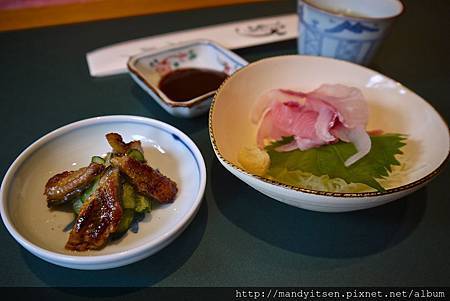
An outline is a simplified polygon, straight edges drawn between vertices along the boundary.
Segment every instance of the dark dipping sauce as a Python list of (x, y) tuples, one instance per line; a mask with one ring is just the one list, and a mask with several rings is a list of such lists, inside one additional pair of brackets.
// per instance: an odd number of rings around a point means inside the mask
[(228, 76), (226, 73), (210, 69), (190, 68), (182, 68), (170, 72), (162, 77), (159, 83), (159, 89), (172, 100), (178, 102), (187, 101), (217, 89)]

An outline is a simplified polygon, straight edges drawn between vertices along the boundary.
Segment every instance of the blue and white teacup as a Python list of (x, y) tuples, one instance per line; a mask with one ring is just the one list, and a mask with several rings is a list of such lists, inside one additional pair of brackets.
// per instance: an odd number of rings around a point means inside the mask
[(403, 12), (403, 6), (400, 0), (298, 0), (299, 28), (298, 49), (300, 54), (332, 57), (365, 65), (369, 63), (389, 29), (395, 18)]

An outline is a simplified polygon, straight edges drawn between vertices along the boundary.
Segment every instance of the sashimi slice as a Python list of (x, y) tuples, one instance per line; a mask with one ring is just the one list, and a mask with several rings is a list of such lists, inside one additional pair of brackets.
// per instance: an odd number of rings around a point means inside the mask
[(317, 112), (318, 114), (317, 118), (315, 122), (315, 129), (317, 136), (321, 139), (326, 142), (332, 142), (336, 140), (336, 139), (329, 130), (333, 127), (338, 116), (339, 115), (336, 109), (332, 106), (323, 101), (316, 99), (307, 98), (306, 103), (306, 108), (313, 111)]
[[(294, 136), (296, 147), (303, 150), (323, 144), (323, 140), (318, 137), (315, 129), (318, 113), (314, 111), (305, 109), (305, 107), (295, 102), (285, 102), (287, 103), (274, 102), (264, 118), (259, 128), (257, 136), (257, 144), (261, 149), (264, 145), (264, 139), (278, 140), (283, 137)], [(287, 151), (291, 148), (287, 146), (281, 149)]]
[(253, 106), (250, 114), (250, 118), (253, 123), (256, 124), (260, 121), (264, 114), (271, 106), (274, 102), (278, 102), (282, 103), (291, 101), (295, 101), (301, 103), (303, 102), (303, 97), (296, 94), (297, 93), (293, 93), (285, 92), (290, 90), (273, 89), (261, 95), (257, 102)]
[(346, 160), (345, 165), (349, 166), (363, 157), (370, 151), (371, 145), (370, 138), (365, 129), (368, 121), (368, 108), (363, 95), (359, 89), (338, 84), (324, 84), (314, 91), (307, 93), (285, 89), (271, 90), (263, 95), (254, 106), (251, 114), (252, 122), (257, 123), (262, 119), (257, 135), (258, 147), (263, 148), (266, 139), (279, 140), (283, 137), (294, 136), (294, 141), (277, 149), (279, 151), (288, 151), (296, 149), (304, 150), (335, 142), (339, 139), (343, 141), (353, 143), (358, 152)]
[(339, 120), (348, 128), (352, 128), (358, 126), (366, 126), (367, 124), (369, 112), (368, 111), (368, 107), (362, 93), (359, 89), (339, 84), (323, 84), (317, 89), (307, 94), (307, 99), (319, 99), (329, 104), (335, 108), (339, 114)]

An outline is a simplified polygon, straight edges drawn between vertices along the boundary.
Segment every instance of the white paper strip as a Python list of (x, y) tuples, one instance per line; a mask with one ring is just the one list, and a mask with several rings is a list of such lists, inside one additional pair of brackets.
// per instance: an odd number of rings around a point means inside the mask
[(90, 75), (96, 77), (107, 76), (127, 72), (126, 64), (130, 56), (135, 55), (143, 51), (151, 50), (178, 43), (196, 39), (208, 39), (216, 42), (229, 49), (236, 49), (281, 41), (296, 38), (298, 21), (297, 14), (290, 14), (222, 24), (165, 34), (128, 41), (97, 49), (86, 54)]

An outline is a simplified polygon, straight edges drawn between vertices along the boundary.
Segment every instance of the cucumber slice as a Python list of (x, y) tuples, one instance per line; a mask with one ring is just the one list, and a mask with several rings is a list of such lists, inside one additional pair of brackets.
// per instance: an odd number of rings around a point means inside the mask
[(90, 187), (86, 189), (80, 197), (81, 202), (84, 203), (91, 195), (97, 188), (100, 180), (100, 176), (97, 176), (94, 181)]
[(106, 163), (105, 159), (101, 158), (103, 157), (98, 156), (94, 156), (91, 158), (91, 162), (94, 163), (100, 164), (104, 165)]
[(79, 198), (75, 200), (72, 205), (73, 207), (73, 211), (74, 211), (76, 215), (78, 215), (80, 211), (82, 206), (83, 206), (83, 203), (80, 198)]
[(125, 209), (124, 208), (123, 213), (117, 228), (116, 233), (123, 233), (127, 231), (130, 227), (134, 217), (134, 210), (132, 209)]
[(80, 197), (75, 200), (72, 205), (73, 207), (74, 212), (78, 215), (80, 211), (81, 208), (86, 200), (94, 193), (98, 186), (100, 180), (100, 176), (97, 176), (92, 184), (82, 193)]
[(125, 182), (123, 185), (122, 204), (124, 209), (134, 209), (135, 207), (135, 203), (136, 195), (133, 186), (128, 183)]
[(135, 211), (139, 213), (147, 212), (147, 213), (151, 211), (151, 203), (150, 199), (145, 196), (138, 194), (137, 195), (135, 199)]
[(134, 149), (130, 149), (127, 153), (127, 157), (128, 156), (140, 162), (146, 162), (146, 161), (143, 154), (138, 150)]

